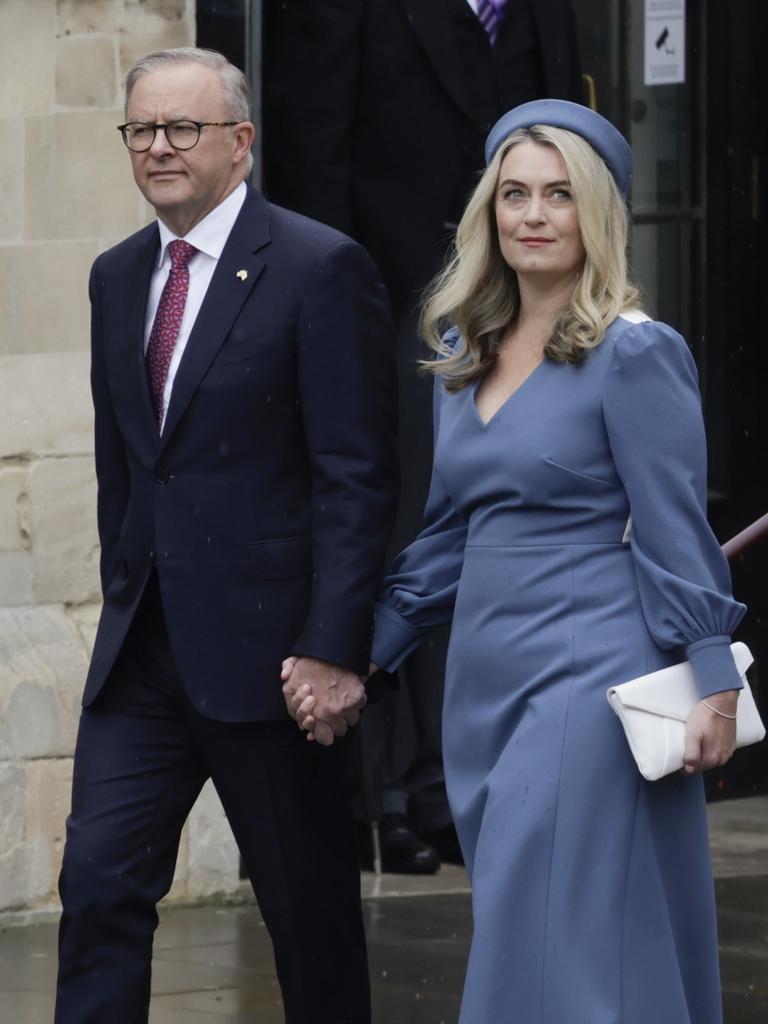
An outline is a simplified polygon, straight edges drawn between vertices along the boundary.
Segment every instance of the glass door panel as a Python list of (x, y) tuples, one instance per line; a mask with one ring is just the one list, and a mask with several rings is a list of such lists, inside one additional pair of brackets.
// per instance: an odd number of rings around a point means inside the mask
[(633, 237), (632, 262), (636, 280), (647, 298), (650, 314), (668, 322), (682, 333), (695, 350), (699, 349), (703, 326), (697, 314), (702, 286), (704, 259), (702, 188), (704, 159), (698, 112), (692, 102), (693, 89), (691, 81), (697, 74), (696, 46), (691, 44), (701, 30), (700, 17), (690, 4), (687, 14), (688, 51), (686, 55), (686, 82), (651, 86), (644, 84), (645, 2), (635, 0), (628, 5), (630, 118), (629, 137), (635, 157), (632, 202)]

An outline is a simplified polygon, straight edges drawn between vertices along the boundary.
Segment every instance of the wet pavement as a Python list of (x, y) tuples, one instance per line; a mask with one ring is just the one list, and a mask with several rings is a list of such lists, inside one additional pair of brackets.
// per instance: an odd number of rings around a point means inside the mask
[[(425, 879), (364, 875), (365, 912), (370, 954), (375, 1024), (455, 1024), (471, 928), (470, 900), (462, 870), (445, 866), (436, 877)], [(208, 906), (165, 910), (156, 936), (151, 1024), (284, 1024), (269, 941), (255, 906), (247, 904), (232, 906)], [(711, 805), (712, 844), (720, 924), (725, 1024), (766, 1024), (768, 1020), (768, 796)], [(51, 1024), (55, 978), (55, 922), (0, 927), (0, 1024)]]

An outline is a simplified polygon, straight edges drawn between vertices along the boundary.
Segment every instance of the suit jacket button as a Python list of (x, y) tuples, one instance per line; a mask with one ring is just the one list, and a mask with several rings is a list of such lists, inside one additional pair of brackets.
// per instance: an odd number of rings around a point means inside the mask
[(170, 474), (167, 470), (163, 469), (158, 469), (156, 472), (155, 479), (157, 483), (163, 485), (167, 483), (170, 478)]

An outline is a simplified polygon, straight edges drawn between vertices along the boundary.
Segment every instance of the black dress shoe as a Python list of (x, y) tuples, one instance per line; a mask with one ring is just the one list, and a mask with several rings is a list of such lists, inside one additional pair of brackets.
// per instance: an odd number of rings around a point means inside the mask
[[(394, 813), (383, 814), (379, 824), (379, 836), (383, 871), (387, 873), (414, 874), (433, 874), (440, 868), (440, 859), (436, 851), (419, 837), (411, 828), (406, 815)], [(369, 827), (360, 827), (358, 832), (361, 867), (369, 869), (373, 866), (371, 831)]]
[(450, 824), (441, 828), (422, 833), (424, 841), (435, 850), (442, 862), (459, 865), (463, 865), (464, 861), (454, 826)]

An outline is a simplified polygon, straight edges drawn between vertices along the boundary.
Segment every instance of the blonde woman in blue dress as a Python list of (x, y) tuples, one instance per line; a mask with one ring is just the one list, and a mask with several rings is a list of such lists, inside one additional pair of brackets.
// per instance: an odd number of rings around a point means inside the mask
[[(724, 763), (733, 752), (739, 676), (728, 646), (744, 610), (731, 596), (728, 568), (706, 520), (706, 454), (696, 370), (686, 342), (670, 327), (644, 316), (627, 275), (625, 252), (631, 153), (621, 134), (598, 114), (575, 104), (544, 99), (512, 110), (491, 131), (486, 148), (487, 166), (458, 228), (455, 257), (426, 297), (424, 333), (436, 351), (434, 472), (423, 532), (396, 560), (377, 611), (372, 657), (376, 665), (393, 671), (435, 625), (452, 621), (444, 707), (444, 754), (449, 796), (472, 884), (474, 932), (460, 1017), (461, 1024), (721, 1024), (716, 922), (701, 770)], [(691, 662), (701, 699), (688, 721), (684, 772), (652, 784), (641, 779), (604, 692), (609, 686), (686, 658)], [(312, 737), (327, 743), (346, 729), (342, 708), (321, 717), (308, 690), (291, 691), (289, 661), (284, 672), (289, 709)]]

